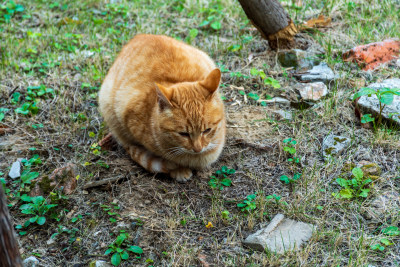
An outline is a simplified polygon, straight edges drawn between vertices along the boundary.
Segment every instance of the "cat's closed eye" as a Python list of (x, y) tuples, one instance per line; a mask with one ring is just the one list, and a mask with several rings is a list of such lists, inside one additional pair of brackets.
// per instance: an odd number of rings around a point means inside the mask
[(207, 134), (208, 133), (211, 131), (211, 128), (206, 129), (204, 132), (203, 130), (203, 134)]
[(180, 135), (184, 137), (190, 137), (190, 134), (186, 132), (179, 132)]

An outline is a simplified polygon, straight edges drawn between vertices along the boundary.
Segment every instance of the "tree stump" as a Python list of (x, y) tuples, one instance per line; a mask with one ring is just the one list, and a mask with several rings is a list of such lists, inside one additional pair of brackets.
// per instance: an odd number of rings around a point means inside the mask
[(255, 27), (256, 27), (263, 37), (264, 39), (268, 40), (270, 48), (274, 50), (281, 49), (288, 49), (294, 47), (294, 37), (297, 32), (297, 29), (293, 22), (290, 18), (288, 14), (278, 1), (279, 0), (239, 0), (240, 3), (247, 16)]
[(13, 228), (8, 211), (6, 199), (3, 190), (2, 186), (0, 184), (0, 267), (21, 267), (22, 263), (20, 255), (18, 246), (15, 238)]

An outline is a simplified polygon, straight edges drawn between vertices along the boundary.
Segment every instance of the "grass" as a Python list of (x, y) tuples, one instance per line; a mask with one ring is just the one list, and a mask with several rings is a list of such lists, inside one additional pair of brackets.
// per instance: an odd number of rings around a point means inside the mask
[[(45, 176), (68, 163), (77, 165), (78, 189), (68, 197), (55, 190), (43, 196), (49, 204), (58, 202), (57, 215), (47, 216), (44, 225), (31, 224), (19, 238), (23, 257), (36, 256), (44, 266), (71, 266), (75, 264), (88, 264), (94, 260), (111, 261), (111, 255), (103, 255), (124, 230), (127, 234), (123, 248), (133, 245), (143, 249), (142, 255), (132, 253), (120, 266), (195, 266), (204, 262), (220, 266), (375, 266), (399, 265), (399, 239), (397, 235), (389, 237), (393, 245), (385, 245), (383, 251), (370, 248), (388, 236), (381, 229), (399, 225), (399, 203), (393, 202), (377, 216), (373, 215), (377, 197), (400, 191), (400, 138), (397, 130), (383, 125), (374, 131), (361, 128), (349, 99), (360, 88), (353, 86), (355, 79), (369, 83), (400, 76), (400, 69), (388, 66), (366, 74), (353, 64), (342, 62), (341, 53), (356, 45), (392, 38), (400, 38), (399, 3), (395, 1), (315, 1), (303, 0), (301, 6), (293, 6), (294, 1), (281, 1), (292, 18), (299, 23), (321, 14), (332, 18), (332, 27), (301, 33), (316, 40), (327, 52), (322, 58), (340, 77), (329, 86), (331, 94), (317, 106), (302, 110), (295, 110), (292, 122), (278, 121), (272, 115), (273, 107), (264, 107), (257, 99), (279, 96), (292, 86), (295, 80), (291, 75), (292, 70), (283, 68), (278, 64), (276, 55), (249, 22), (236, 0), (208, 1), (179, 0), (169, 1), (43, 1), (15, 1), (19, 6), (13, 5), (0, 9), (0, 108), (0, 122), (15, 131), (0, 137), (0, 171), (7, 187), (11, 213), (16, 225), (22, 225), (29, 218), (21, 213), (20, 182), (12, 182), (6, 176), (12, 163), (19, 158), (32, 159), (36, 153), (43, 162), (29, 166), (29, 171)], [(181, 185), (162, 175), (151, 175), (133, 163), (122, 149), (101, 152), (97, 144), (108, 131), (97, 109), (97, 93), (102, 81), (121, 47), (137, 33), (165, 34), (188, 42), (210, 54), (223, 70), (222, 93), (226, 100), (228, 127), (227, 145), (218, 163), (208, 170), (197, 173), (191, 182)], [(301, 250), (278, 255), (268, 252), (256, 252), (242, 246), (243, 239), (273, 218), (279, 212), (290, 218), (314, 224), (319, 228)], [(347, 171), (348, 162), (357, 163), (363, 160), (378, 163), (383, 172), (373, 184), (367, 198), (339, 199), (331, 195), (341, 187), (334, 181)], [(321, 154), (321, 140), (330, 133), (350, 137), (353, 143), (344, 154), (325, 163)], [(298, 168), (302, 174), (292, 187), (279, 181), (282, 175), (293, 175), (295, 170), (282, 143), (287, 137), (295, 140), (296, 157), (301, 158)], [(223, 190), (210, 188), (209, 181), (224, 165), (236, 170)], [(82, 189), (87, 182), (119, 175), (124, 179), (106, 186), (88, 190)], [(254, 207), (246, 211), (236, 205), (255, 193)], [(240, 144), (239, 138), (271, 149), (266, 151)], [(52, 235), (55, 243), (47, 245)]]

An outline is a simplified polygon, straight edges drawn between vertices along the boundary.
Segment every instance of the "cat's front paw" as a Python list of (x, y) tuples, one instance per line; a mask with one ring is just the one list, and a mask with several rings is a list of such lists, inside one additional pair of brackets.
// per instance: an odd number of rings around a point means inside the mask
[(176, 180), (177, 182), (184, 183), (188, 181), (192, 176), (192, 170), (188, 168), (180, 168), (170, 171), (170, 176)]

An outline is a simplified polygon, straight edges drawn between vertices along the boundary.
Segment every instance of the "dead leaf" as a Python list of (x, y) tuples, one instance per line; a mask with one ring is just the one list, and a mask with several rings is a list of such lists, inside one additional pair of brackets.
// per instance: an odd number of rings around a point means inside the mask
[(331, 19), (330, 17), (326, 18), (325, 17), (324, 15), (319, 15), (318, 18), (314, 18), (309, 20), (302, 25), (299, 25), (299, 28), (307, 29), (308, 28), (321, 28), (328, 27), (331, 23)]
[(203, 254), (199, 254), (198, 257), (199, 262), (201, 263), (202, 267), (210, 267), (210, 265), (206, 260), (206, 256)]
[(69, 25), (73, 24), (78, 25), (82, 24), (83, 22), (77, 19), (65, 17), (66, 18), (64, 18), (57, 24), (60, 26), (65, 25)]

